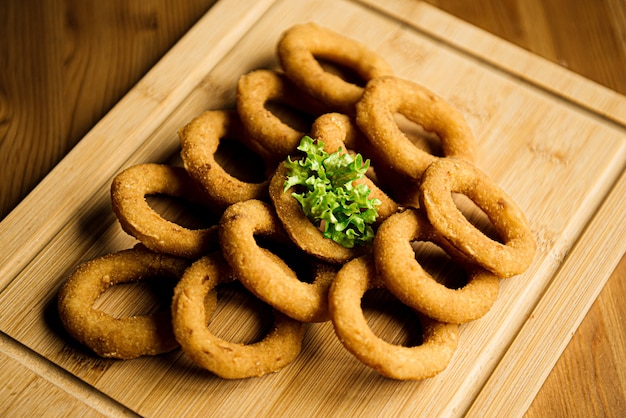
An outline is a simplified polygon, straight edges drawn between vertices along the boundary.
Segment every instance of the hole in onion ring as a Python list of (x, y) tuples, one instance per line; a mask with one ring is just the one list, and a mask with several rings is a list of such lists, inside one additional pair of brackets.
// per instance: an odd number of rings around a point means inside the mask
[(391, 344), (412, 347), (418, 346), (423, 343), (422, 332), (422, 327), (418, 316), (407, 306), (400, 302), (387, 290), (383, 288), (374, 288), (366, 291), (361, 301), (361, 306), (369, 327), (378, 337)]
[(500, 243), (503, 244), (504, 242), (489, 219), (485, 212), (468, 197), (460, 193), (452, 192), (452, 199), (459, 210), (470, 223), (485, 235), (491, 239)]
[(145, 195), (148, 205), (164, 219), (188, 229), (195, 230), (204, 229), (214, 225), (219, 221), (219, 217), (210, 210), (203, 206), (188, 201), (184, 199), (162, 194)]
[(434, 156), (443, 157), (444, 153), (440, 137), (436, 133), (427, 131), (419, 124), (410, 120), (399, 112), (395, 112), (393, 115), (395, 121), (399, 128), (415, 146)]
[(313, 55), (313, 56), (322, 68), (327, 72), (335, 75), (339, 77), (348, 83), (356, 85), (362, 88), (364, 88), (368, 80), (359, 74), (355, 69), (350, 67), (322, 57), (316, 54)]
[(273, 318), (271, 308), (253, 295), (238, 281), (234, 281), (217, 285), (218, 296), (216, 309), (211, 316), (207, 325), (210, 332), (218, 338), (234, 343), (247, 344), (253, 344), (263, 339), (273, 324)]
[(174, 286), (176, 285), (177, 280), (173, 278), (164, 276), (165, 277), (155, 277), (148, 281), (121, 283), (112, 286), (105, 290), (96, 300), (93, 306), (95, 310), (99, 310), (115, 318), (121, 318), (135, 316), (148, 315), (160, 311), (168, 311), (171, 304)]
[(271, 252), (283, 260), (288, 267), (293, 270), (300, 281), (311, 284), (315, 281), (314, 267), (313, 263), (315, 258), (301, 251), (296, 247), (289, 243), (286, 244), (275, 241), (259, 235), (260, 236), (254, 236), (258, 246)]
[(288, 105), (278, 99), (275, 100), (271, 99), (264, 103), (264, 107), (284, 123), (293, 129), (300, 132), (308, 132), (316, 117), (317, 116), (312, 114)]
[(458, 263), (454, 262), (448, 254), (436, 244), (428, 241), (413, 241), (411, 245), (415, 253), (415, 259), (426, 272), (435, 280), (450, 289), (459, 289), (465, 286), (468, 282), (469, 278), (466, 272)]
[(215, 161), (230, 175), (241, 181), (249, 183), (262, 183), (265, 179), (265, 164), (261, 157), (246, 147), (243, 143), (238, 140), (229, 138), (222, 138), (219, 142), (217, 150), (214, 155)]

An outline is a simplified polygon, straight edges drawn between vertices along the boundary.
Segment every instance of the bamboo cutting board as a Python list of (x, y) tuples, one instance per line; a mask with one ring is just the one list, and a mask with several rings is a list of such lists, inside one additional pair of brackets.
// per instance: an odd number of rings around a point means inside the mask
[[(0, 225), (0, 316), (2, 377), (14, 375), (41, 384), (12, 386), (13, 390), (38, 394), (32, 387), (53, 387), (44, 396), (21, 396), (22, 409), (41, 410), (40, 401), (66, 405), (65, 412), (113, 415), (171, 416), (190, 415), (243, 416), (293, 415), (434, 416), (523, 414), (613, 269), (626, 250), (626, 208), (622, 201), (626, 193), (626, 99), (459, 21), (423, 3), (407, 0), (383, 2), (338, 0), (313, 1), (261, 0), (250, 6), (246, 0), (221, 0)], [(310, 326), (301, 356), (282, 372), (257, 379), (226, 382), (198, 369), (178, 350), (162, 356), (123, 362), (99, 359), (72, 342), (60, 326), (56, 309), (56, 292), (69, 273), (82, 261), (135, 244), (121, 231), (111, 211), (108, 192), (111, 178), (122, 169), (137, 163), (170, 161), (178, 152), (176, 130), (205, 109), (232, 106), (237, 76), (253, 69), (276, 65), (274, 47), (282, 31), (291, 25), (312, 20), (364, 43), (386, 58), (399, 76), (419, 82), (448, 100), (465, 115), (479, 143), (478, 165), (515, 199), (527, 215), (539, 245), (533, 265), (524, 275), (503, 281), (498, 301), (488, 316), (461, 327), (459, 347), (449, 367), (440, 376), (421, 382), (398, 382), (383, 378), (354, 359), (338, 342), (329, 323)]]

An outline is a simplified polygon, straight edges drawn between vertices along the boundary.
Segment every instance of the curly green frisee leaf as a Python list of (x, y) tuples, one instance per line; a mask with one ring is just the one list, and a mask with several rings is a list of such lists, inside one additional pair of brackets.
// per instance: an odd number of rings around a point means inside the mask
[(297, 148), (306, 154), (304, 158), (293, 160), (288, 156), (285, 165), (288, 171), (284, 185), (285, 192), (294, 187), (293, 197), (297, 199), (308, 219), (319, 227), (325, 237), (331, 239), (348, 248), (352, 248), (356, 245), (367, 245), (374, 237), (373, 225), (378, 215), (379, 199), (369, 198), (370, 190), (365, 184), (353, 185), (354, 181), (363, 177), (369, 166), (369, 160), (364, 161), (360, 154), (352, 156), (339, 150), (331, 154), (324, 151), (324, 142), (316, 141), (305, 135)]

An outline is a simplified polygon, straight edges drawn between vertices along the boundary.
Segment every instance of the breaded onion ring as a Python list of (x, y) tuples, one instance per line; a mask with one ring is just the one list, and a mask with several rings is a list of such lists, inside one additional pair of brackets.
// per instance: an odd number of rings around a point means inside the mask
[(267, 161), (280, 161), (295, 151), (301, 139), (307, 132), (295, 129), (267, 108), (266, 104), (273, 101), (302, 112), (310, 114), (314, 117), (325, 112), (324, 107), (297, 89), (289, 79), (282, 73), (275, 71), (261, 69), (243, 75), (239, 78), (237, 86), (237, 108), (242, 122), (251, 136), (250, 147)]
[(398, 126), (394, 116), (397, 111), (408, 119), (422, 126), (427, 131), (436, 133), (440, 138), (444, 156), (474, 161), (476, 144), (472, 133), (462, 114), (442, 98), (418, 84), (408, 80), (388, 76), (371, 80), (366, 86), (362, 98), (357, 104), (356, 122), (359, 127), (378, 150), (383, 161), (398, 172), (415, 180), (419, 180), (424, 171), (437, 157), (417, 147)]
[(325, 70), (316, 59), (327, 60), (355, 71), (365, 82), (379, 76), (393, 74), (391, 67), (384, 59), (361, 43), (313, 23), (294, 25), (284, 32), (277, 46), (277, 53), (282, 67), (288, 77), (299, 87), (313, 97), (343, 113), (354, 114), (354, 105), (360, 99), (363, 92), (363, 88)]
[(184, 259), (153, 252), (140, 245), (133, 248), (106, 255), (86, 262), (78, 266), (63, 285), (58, 295), (58, 309), (61, 321), (70, 335), (102, 357), (122, 359), (130, 359), (145, 355), (154, 355), (170, 351), (178, 347), (172, 328), (170, 311), (160, 311), (147, 315), (116, 318), (102, 311), (94, 309), (94, 303), (109, 287), (119, 284), (147, 280), (162, 280), (166, 277), (178, 280), (190, 263)]
[(216, 336), (207, 327), (207, 313), (204, 306), (204, 298), (219, 284), (232, 280), (232, 271), (219, 252), (215, 252), (198, 260), (187, 269), (175, 289), (172, 305), (172, 322), (176, 338), (185, 354), (191, 358), (196, 364), (220, 377), (228, 379), (239, 379), (251, 377), (257, 377), (280, 370), (293, 361), (300, 352), (305, 329), (304, 324), (273, 310), (274, 324), (270, 332), (259, 341), (251, 344), (232, 343)]
[[(377, 270), (389, 291), (405, 304), (438, 321), (460, 324), (480, 318), (490, 310), (498, 295), (499, 287), (499, 278), (490, 272), (465, 263), (452, 251), (446, 249), (425, 216), (419, 211), (412, 208), (389, 217), (379, 228), (374, 241), (374, 254)], [(438, 282), (419, 265), (411, 245), (412, 241), (429, 241), (439, 246), (464, 268), (468, 276), (467, 284), (458, 289), (451, 289)]]
[(322, 231), (310, 221), (304, 212), (300, 203), (291, 195), (292, 189), (283, 192), (287, 171), (283, 161), (278, 167), (270, 182), (269, 193), (277, 215), (284, 229), (295, 244), (305, 252), (329, 263), (339, 264), (354, 258), (368, 251), (366, 246), (356, 246), (352, 248), (348, 248), (329, 238), (324, 237)]
[[(382, 158), (376, 147), (372, 144), (358, 127), (352, 117), (339, 113), (326, 113), (317, 118), (312, 125), (310, 136), (325, 143), (325, 151), (332, 153), (340, 147), (360, 154), (366, 159), (370, 159), (370, 169), (366, 174), (379, 189), (384, 191), (385, 197), (376, 196), (377, 191), (373, 190), (373, 196), (382, 201), (378, 211), (382, 221), (389, 214), (394, 213), (400, 205), (412, 204), (417, 201), (418, 183), (407, 177), (401, 176)], [(341, 139), (343, 144), (336, 140)]]
[(251, 183), (240, 180), (227, 172), (214, 158), (221, 140), (235, 139), (239, 140), (247, 147), (249, 138), (236, 112), (225, 110), (204, 111), (179, 131), (181, 150), (180, 154), (185, 167), (189, 174), (216, 203), (222, 207), (244, 200), (265, 198), (267, 194), (268, 179), (258, 183)]
[(219, 246), (218, 240), (217, 225), (202, 229), (189, 229), (165, 219), (158, 213), (150, 207), (145, 197), (148, 195), (161, 194), (173, 197), (179, 197), (191, 202), (198, 201), (202, 193), (193, 183), (184, 168), (155, 164), (141, 164), (127, 168), (114, 178), (111, 185), (111, 195), (112, 207), (124, 231), (136, 238), (147, 247), (154, 251), (194, 259)]
[[(496, 183), (480, 170), (468, 162), (444, 158), (433, 162), (424, 173), (420, 189), (420, 202), (435, 230), (467, 257), (486, 269), (503, 278), (510, 277), (524, 272), (532, 261), (536, 247), (536, 243), (524, 214), (513, 200)], [(470, 223), (453, 201), (451, 193), (461, 193), (473, 201), (488, 217), (503, 243), (493, 240)]]
[[(311, 137), (324, 143), (324, 147), (325, 151), (331, 154), (342, 148), (344, 152), (354, 151), (360, 152), (358, 148), (361, 144), (366, 143), (366, 139), (362, 137), (362, 133), (359, 130), (347, 115), (336, 113), (327, 113), (317, 118), (313, 124), (311, 130)], [(352, 184), (365, 184), (370, 191), (369, 199), (378, 198), (381, 203), (378, 207), (378, 215), (377, 222), (380, 222), (398, 210), (398, 206), (387, 194), (374, 184), (372, 180), (365, 176), (357, 180)], [(270, 197), (273, 193), (270, 189)], [(289, 191), (285, 193), (290, 195)]]
[(269, 204), (254, 199), (233, 205), (226, 209), (220, 221), (220, 240), (224, 255), (241, 283), (259, 298), (290, 317), (303, 322), (320, 322), (328, 320), (327, 297), (328, 289), (336, 271), (321, 263), (317, 265), (319, 269), (312, 283), (301, 281), (293, 270), (280, 258), (270, 251), (258, 245), (255, 236), (262, 236), (280, 242), (291, 243), (273, 209)]
[(335, 331), (342, 344), (358, 359), (384, 376), (400, 380), (419, 380), (431, 377), (443, 371), (449, 363), (456, 349), (458, 341), (458, 325), (439, 322), (424, 316), (419, 316), (423, 331), (423, 341), (421, 345), (410, 347), (391, 344), (378, 337), (370, 328), (362, 311), (361, 300), (368, 289), (383, 286), (377, 275), (372, 255), (365, 255), (349, 262), (342, 267), (332, 284), (329, 294), (329, 306)]

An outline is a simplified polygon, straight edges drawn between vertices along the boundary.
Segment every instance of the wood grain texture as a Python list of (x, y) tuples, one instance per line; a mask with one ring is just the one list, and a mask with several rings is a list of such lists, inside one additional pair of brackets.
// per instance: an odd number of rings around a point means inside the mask
[[(80, 417), (91, 418), (111, 416), (126, 417), (136, 416), (132, 412), (107, 398), (97, 391), (71, 377), (68, 373), (53, 365), (45, 359), (26, 349), (17, 342), (2, 334), (0, 338), (0, 397), (2, 401), (0, 408), (0, 416), (15, 416)], [(68, 381), (74, 384), (67, 385)]]
[(527, 417), (562, 416), (603, 416), (614, 417), (623, 416), (626, 409), (625, 370), (622, 366), (625, 355), (626, 340), (624, 334), (624, 308), (623, 297), (626, 293), (626, 258), (623, 258), (620, 264), (592, 307), (544, 384), (527, 413)]
[[(160, 1), (136, 2), (85, 2), (54, 0), (37, 7), (29, 7), (29, 2), (9, 1), (0, 6), (0, 44), (3, 63), (7, 63), (0, 75), (0, 175), (3, 184), (0, 199), (0, 218), (4, 216), (50, 169), (139, 79), (157, 60), (214, 1), (175, 3)], [(480, 0), (471, 2), (434, 0), (429, 2), (448, 12), (616, 91), (626, 94), (626, 31), (625, 4), (620, 0), (597, 2)], [(623, 373), (626, 343), (623, 324), (626, 318), (624, 275), (626, 271), (624, 258), (576, 333), (529, 410), (526, 416), (617, 416), (625, 409), (626, 379)]]
[[(553, 1), (546, 2), (541, 0), (514, 1), (485, 0), (469, 2), (450, 0), (426, 0), (430, 3), (458, 17), (620, 93), (626, 94), (626, 1), (610, 0), (605, 2)], [(624, 257), (590, 310), (527, 412), (526, 417), (605, 416), (623, 416), (626, 412), (626, 378), (624, 374), (626, 354), (626, 304), (622, 303), (626, 295), (626, 257)]]
[[(427, 0), (427, 2), (496, 35), (620, 93), (626, 94), (626, 2), (619, 0), (596, 2), (543, 1), (539, 0), (519, 1), (486, 0), (469, 2), (453, 0)], [(605, 416), (623, 416), (626, 412), (626, 383), (624, 359), (626, 355), (626, 305), (622, 302), (626, 296), (626, 257), (624, 257), (590, 310), (527, 412), (526, 417)]]
[(194, 0), (182, 2), (169, 2), (165, 0), (97, 2), (93, 1), (53, 0), (42, 3), (29, 1), (7, 0), (0, 5), (0, 50), (2, 66), (0, 73), (0, 178), (3, 182), (0, 197), (0, 219), (4, 217), (48, 172), (178, 40), (211, 6), (216, 0)]
[(626, 95), (626, 4), (623, 0), (609, 0), (600, 2), (580, 1), (504, 0), (485, 0), (466, 2), (455, 0), (426, 0), (426, 2), (521, 47), (612, 89)]

